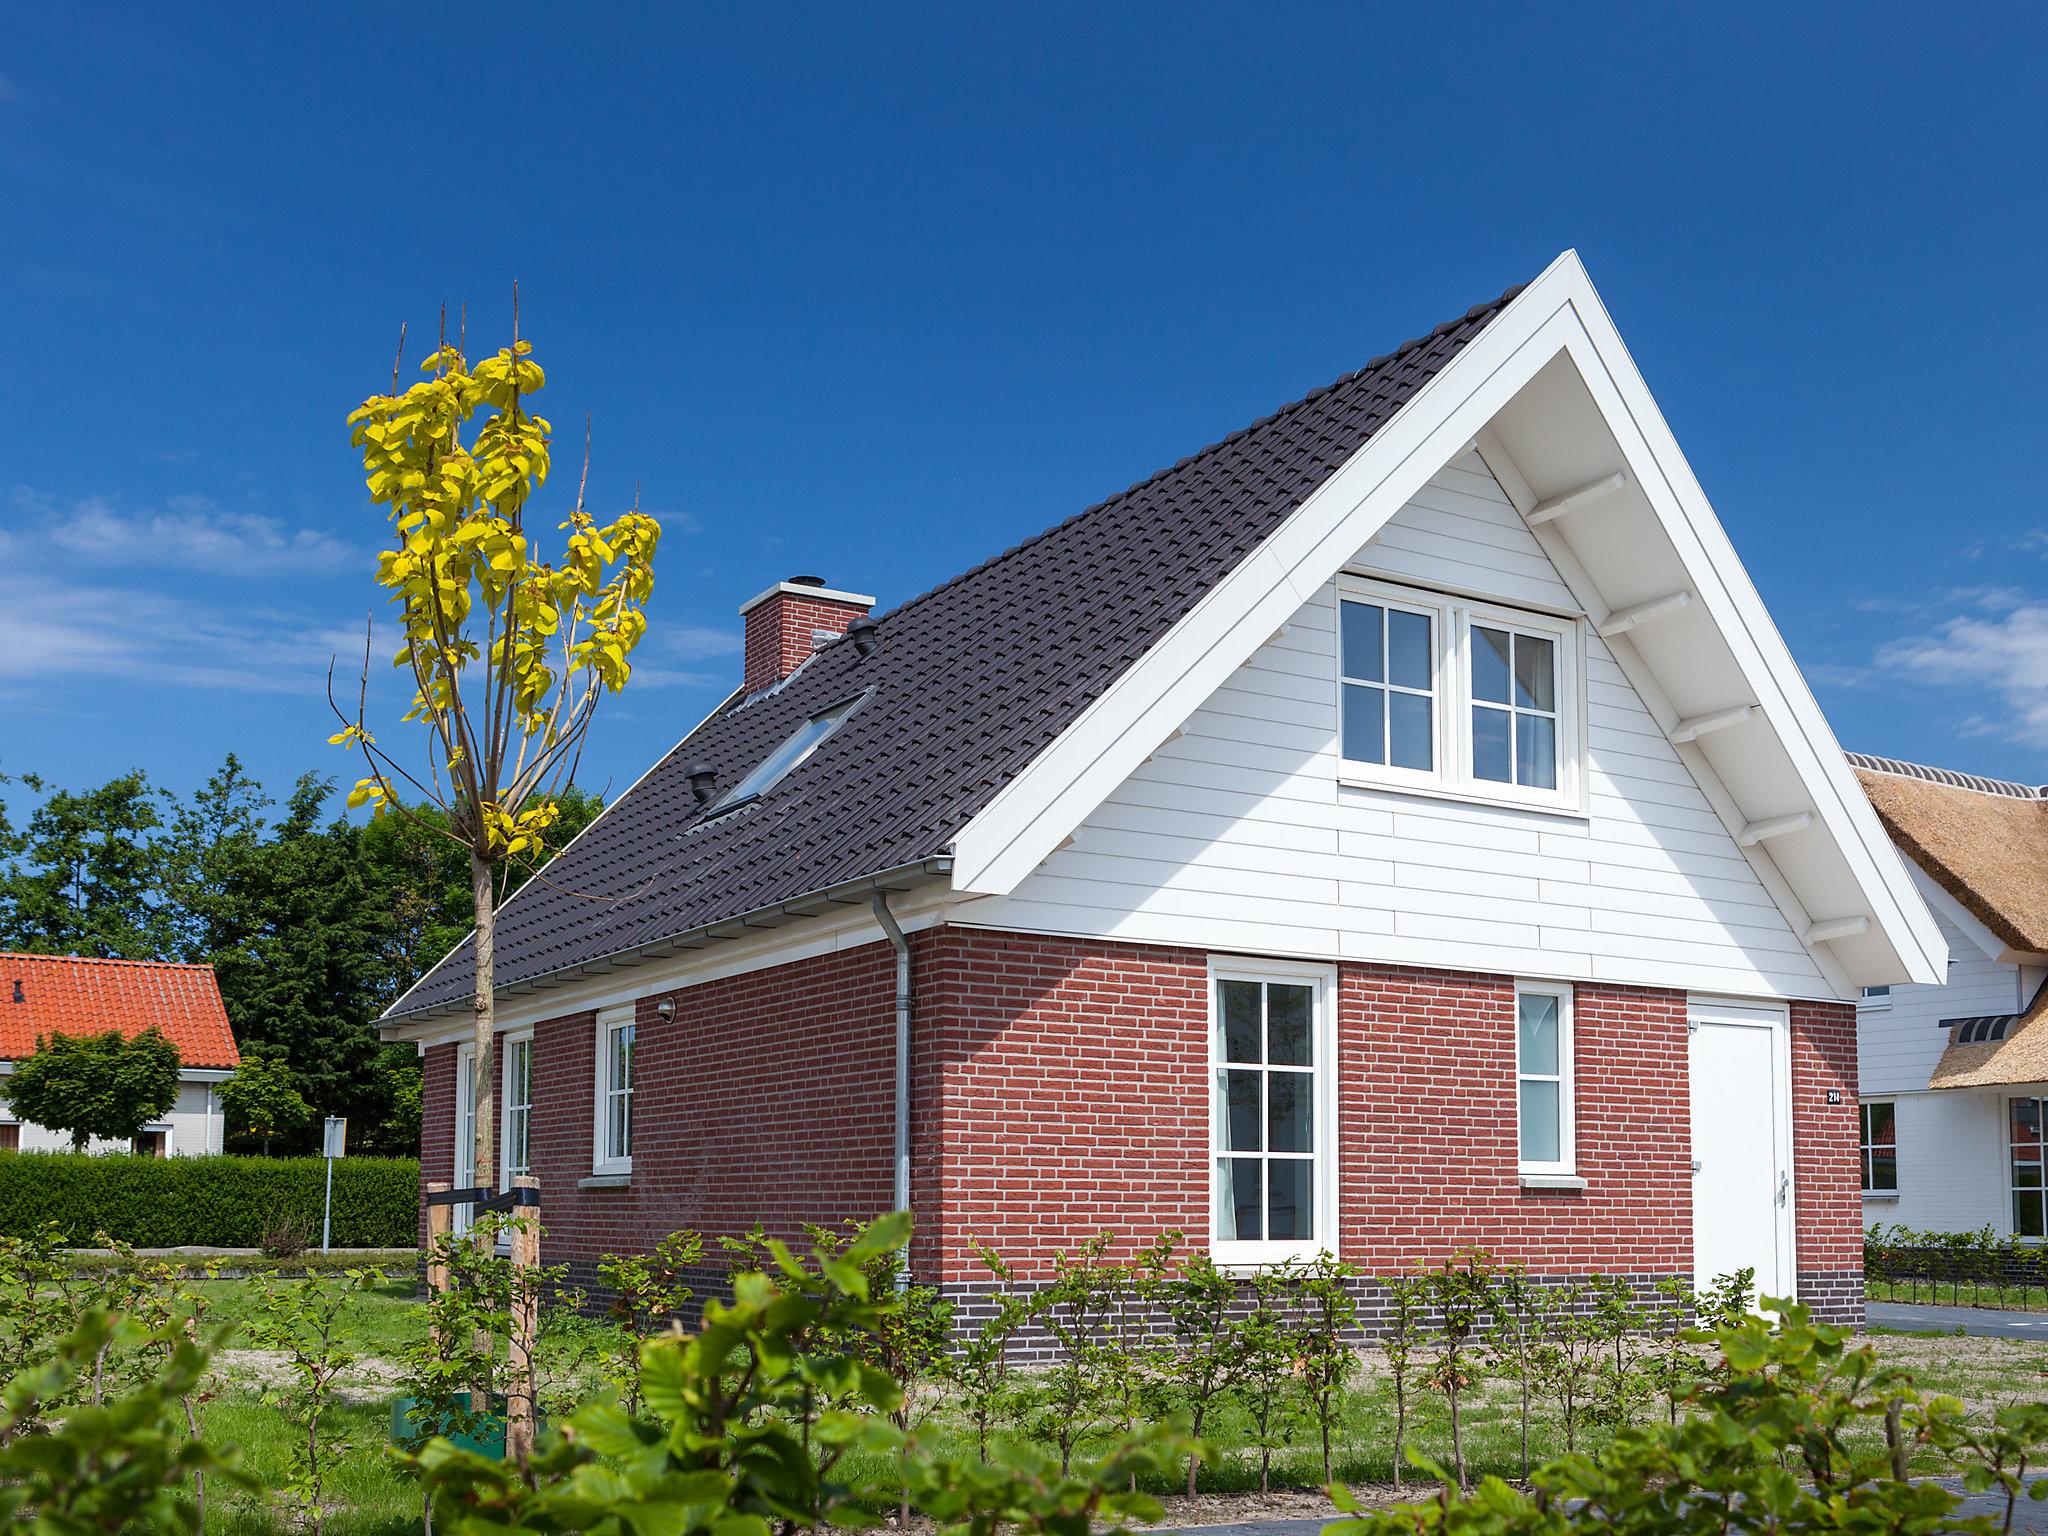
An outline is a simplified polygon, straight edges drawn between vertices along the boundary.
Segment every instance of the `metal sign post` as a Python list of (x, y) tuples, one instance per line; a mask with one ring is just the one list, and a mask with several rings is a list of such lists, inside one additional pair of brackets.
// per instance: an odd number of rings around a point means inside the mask
[(344, 1155), (346, 1127), (346, 1118), (330, 1116), (325, 1119), (323, 1149), (326, 1160), (325, 1193), (322, 1233), (322, 1254), (331, 1252), (332, 1191), (334, 1160)]

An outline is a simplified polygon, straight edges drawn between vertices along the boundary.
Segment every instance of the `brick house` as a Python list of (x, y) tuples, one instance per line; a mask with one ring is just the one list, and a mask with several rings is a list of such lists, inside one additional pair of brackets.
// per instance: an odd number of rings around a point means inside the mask
[[(968, 1302), (987, 1283), (969, 1245), (985, 1238), (1039, 1277), (1055, 1252), (1107, 1227), (1135, 1242), (1174, 1226), (1234, 1267), (1330, 1248), (1382, 1275), (1475, 1243), (1546, 1276), (1718, 1274), (1752, 1263), (1763, 1285), (1851, 1319), (1862, 1309), (1854, 1000), (1863, 986), (1935, 979), (1946, 957), (1938, 934), (1580, 266), (1568, 252), (1536, 279), (877, 619), (865, 597), (796, 577), (749, 602), (743, 683), (505, 907), (498, 938), (502, 1145), (541, 1185), (548, 1259), (576, 1269), (679, 1228), (785, 1231), (906, 1204), (918, 1214), (913, 1270)], [(460, 947), (420, 980), (383, 1021), (425, 1056), (428, 1173), (466, 1183), (470, 954)]]

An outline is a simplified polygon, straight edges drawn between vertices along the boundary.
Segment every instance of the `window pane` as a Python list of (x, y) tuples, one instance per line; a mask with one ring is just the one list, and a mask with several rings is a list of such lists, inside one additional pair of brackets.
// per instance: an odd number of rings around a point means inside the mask
[(1553, 1163), (1561, 1160), (1560, 1139), (1560, 1085), (1555, 1082), (1523, 1080), (1519, 1086), (1520, 1128), (1520, 1156), (1523, 1161)]
[(1352, 761), (1382, 763), (1386, 762), (1385, 741), (1385, 692), (1380, 688), (1347, 684), (1343, 687), (1343, 757)]
[(1219, 983), (1220, 1053), (1222, 1059), (1231, 1062), (1257, 1062), (1262, 1059), (1260, 1033), (1260, 985), (1255, 982), (1225, 980)]
[(2010, 1138), (2013, 1144), (2036, 1143), (2040, 1142), (2040, 1100), (2031, 1098), (2018, 1098), (2010, 1100), (2011, 1128)]
[(2021, 1191), (2014, 1194), (2014, 1229), (2017, 1236), (2038, 1238), (2048, 1234), (2044, 1229), (2044, 1210), (2042, 1193), (2038, 1191)]
[(1312, 1040), (1313, 990), (1310, 986), (1271, 983), (1267, 988), (1268, 1026), (1267, 1061), (1281, 1065), (1304, 1066), (1312, 1064)]
[(1308, 1073), (1274, 1072), (1267, 1075), (1268, 1119), (1268, 1150), (1307, 1153), (1313, 1149), (1312, 1122), (1313, 1077)]
[(1387, 613), (1389, 681), (1402, 687), (1428, 690), (1432, 688), (1432, 619), (1427, 615), (1389, 609)]
[(1314, 1237), (1312, 1217), (1313, 1164), (1305, 1160), (1273, 1160), (1266, 1165), (1269, 1184), (1268, 1215), (1268, 1238), (1275, 1240), (1305, 1240)]
[(1261, 1150), (1261, 1073), (1254, 1069), (1218, 1072), (1218, 1117), (1219, 1151), (1255, 1152)]
[(1506, 711), (1477, 706), (1472, 709), (1473, 723), (1473, 774), (1478, 779), (1506, 783), (1512, 782), (1510, 758), (1509, 727), (1510, 716)]
[(1383, 609), (1375, 605), (1347, 601), (1340, 604), (1341, 620), (1342, 672), (1344, 678), (1380, 682), (1385, 680), (1382, 646)]
[(1264, 1236), (1260, 1213), (1262, 1162), (1256, 1158), (1220, 1158), (1218, 1163), (1216, 1224), (1218, 1241), (1258, 1241)]
[(1518, 714), (1515, 718), (1517, 755), (1516, 782), (1526, 786), (1547, 789), (1556, 789), (1555, 721), (1545, 716)]
[(1893, 1146), (1896, 1141), (1895, 1106), (1888, 1102), (1866, 1105), (1869, 1127), (1868, 1138), (1873, 1144)]
[(1554, 996), (1531, 992), (1518, 993), (1519, 1069), (1520, 1073), (1555, 1076), (1559, 1073), (1559, 999)]
[(2015, 1160), (2012, 1169), (2012, 1183), (2016, 1189), (2035, 1190), (2043, 1187), (2043, 1165), (2037, 1162)]
[(1896, 1190), (1898, 1186), (1897, 1154), (1890, 1152), (1873, 1153), (1871, 1161), (1870, 1180), (1866, 1187), (1875, 1190)]
[(1392, 765), (1427, 771), (1433, 767), (1433, 701), (1428, 695), (1397, 693), (1389, 694), (1390, 728), (1390, 751), (1388, 760)]
[(1548, 711), (1554, 710), (1554, 643), (1550, 639), (1518, 633), (1514, 639), (1515, 704), (1522, 707)]
[(1472, 678), (1472, 697), (1477, 700), (1506, 704), (1511, 701), (1509, 660), (1512, 638), (1506, 631), (1475, 625), (1472, 630), (1471, 660)]

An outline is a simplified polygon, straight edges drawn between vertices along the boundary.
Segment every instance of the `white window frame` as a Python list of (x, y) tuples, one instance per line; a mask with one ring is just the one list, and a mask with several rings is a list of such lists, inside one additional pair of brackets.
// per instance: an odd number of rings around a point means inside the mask
[[(1453, 673), (1449, 660), (1445, 610), (1427, 594), (1376, 584), (1348, 580), (1343, 584), (1348, 600), (1423, 616), (1431, 623), (1431, 686), (1428, 694), (1432, 711), (1431, 749), (1433, 768), (1425, 770), (1341, 757), (1346, 687), (1354, 682), (1344, 672), (1342, 605), (1337, 615), (1336, 644), (1339, 719), (1338, 750), (1347, 773), (1355, 773), (1374, 781), (1404, 787), (1430, 787), (1442, 781), (1451, 739), (1447, 727), (1451, 705), (1445, 696), (1445, 682)], [(1372, 684), (1387, 694), (1417, 691), (1388, 681)], [(1384, 626), (1382, 668), (1391, 679), (1391, 659), (1385, 653)], [(1391, 715), (1386, 713), (1385, 745), (1391, 750)]]
[[(1465, 594), (1442, 593), (1345, 573), (1334, 582), (1339, 603), (1331, 663), (1338, 686), (1337, 772), (1340, 783), (1579, 816), (1586, 814), (1586, 708), (1585, 623), (1580, 617), (1518, 607)], [(1434, 633), (1435, 770), (1429, 773), (1343, 758), (1342, 602), (1363, 602), (1430, 615)], [(1553, 790), (1480, 779), (1472, 771), (1471, 629), (1475, 623), (1552, 640), (1554, 644), (1557, 788)]]
[[(1876, 1198), (1895, 1198), (1899, 1193), (1899, 1126), (1896, 1100), (1887, 1098), (1859, 1099), (1859, 1155), (1863, 1195)], [(1881, 1106), (1892, 1110), (1892, 1138), (1890, 1149), (1893, 1166), (1894, 1184), (1888, 1189), (1873, 1185), (1871, 1181), (1873, 1143), (1870, 1139), (1868, 1112)], [(2008, 1116), (2008, 1178), (2010, 1178), (2010, 1124)]]
[(610, 1082), (611, 1045), (614, 1034), (621, 1029), (633, 1029), (635, 1033), (635, 1057), (624, 1093), (628, 1101), (628, 1148), (632, 1139), (638, 1073), (636, 1004), (627, 1003), (599, 1010), (594, 1031), (594, 1103), (592, 1157), (593, 1176), (630, 1175), (634, 1162), (630, 1150), (623, 1156), (609, 1156), (608, 1140), (610, 1099), (616, 1091)]
[[(1519, 1174), (1532, 1177), (1576, 1178), (1577, 1174), (1576, 1151), (1574, 990), (1571, 984), (1518, 979), (1514, 987), (1514, 1015), (1516, 1143)], [(1558, 1072), (1555, 1079), (1559, 1089), (1559, 1159), (1546, 1161), (1521, 1159), (1520, 1088), (1524, 1081), (1553, 1082), (1551, 1075), (1524, 1072), (1520, 1052), (1520, 1020), (1521, 998), (1532, 995), (1558, 999), (1559, 1039)]]
[[(501, 1191), (510, 1190), (512, 1177), (520, 1173), (531, 1174), (533, 1087), (533, 1030), (528, 1028), (508, 1032), (499, 1037), (500, 1083), (497, 1101), (501, 1120), (499, 1142), (499, 1187)], [(513, 1065), (515, 1050), (519, 1045), (525, 1048), (528, 1063), (527, 1102), (525, 1106), (528, 1162), (525, 1168), (515, 1168), (512, 1163)]]
[[(1250, 1269), (1295, 1260), (1313, 1260), (1320, 1252), (1338, 1252), (1339, 1180), (1337, 1122), (1337, 973), (1334, 967), (1231, 957), (1210, 957), (1208, 985), (1206, 1070), (1203, 1089), (1209, 1109), (1203, 1155), (1206, 1163), (1211, 1257), (1220, 1268)], [(1313, 990), (1314, 1109), (1316, 1124), (1313, 1139), (1314, 1187), (1311, 1213), (1317, 1237), (1298, 1240), (1223, 1241), (1217, 1238), (1219, 1134), (1216, 1071), (1225, 1066), (1220, 1049), (1220, 984), (1229, 980), (1311, 986)]]
[(1861, 989), (1856, 1005), (1859, 1011), (1876, 1011), (1891, 1008), (1893, 1000), (1893, 989), (1889, 984), (1879, 988), (1866, 987)]
[[(2043, 1235), (2021, 1234), (2016, 1199), (2023, 1193), (2038, 1198), (2048, 1213), (2048, 1189), (2018, 1184), (2015, 1177), (2015, 1146), (2012, 1131), (2012, 1102), (2032, 1100), (2038, 1105), (2036, 1113), (2048, 1131), (2048, 1094), (2008, 1094), (2000, 1100), (2005, 1120), (2003, 1136), (2004, 1149), (2005, 1217), (2008, 1230), (2018, 1243), (2038, 1243), (2044, 1241)], [(2044, 1139), (2044, 1183), (2048, 1183), (2048, 1139)], [(2048, 1215), (2044, 1215), (2044, 1229), (2048, 1229)]]

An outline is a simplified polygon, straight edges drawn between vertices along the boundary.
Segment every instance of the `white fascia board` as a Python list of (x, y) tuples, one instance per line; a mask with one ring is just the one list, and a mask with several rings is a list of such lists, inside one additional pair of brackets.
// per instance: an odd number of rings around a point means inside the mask
[(1947, 945), (1848, 764), (1845, 755), (1584, 271), (1574, 256), (1569, 276), (1580, 333), (1567, 345), (1574, 363), (1694, 585), (1794, 766), (1802, 787), (1846, 862), (1861, 894), (1913, 982), (1932, 984), (1946, 980)]
[(1032, 871), (1283, 623), (1383, 527), (1438, 469), (1482, 433), (1494, 416), (1560, 351), (1573, 362), (1706, 608), (1724, 638), (1880, 928), (1913, 981), (1944, 980), (1947, 946), (1846, 763), (1845, 757), (1573, 252), (1566, 251), (1445, 366), (1242, 563), (1215, 586), (960, 832), (954, 847), (956, 890), (1005, 895)]
[(1908, 857), (1906, 864), (1917, 891), (1930, 908), (1953, 924), (1986, 958), (1995, 962), (2018, 963), (2019, 957), (1973, 913)]
[[(706, 724), (742, 694), (743, 690), (735, 689), (721, 700), (668, 751), (656, 757), (625, 791), (602, 807), (598, 815), (582, 828), (550, 861), (551, 866), (595, 828), (647, 778)], [(389, 1039), (407, 1038), (406, 1032), (394, 1025), (387, 1028), (382, 1022), (402, 1013), (411, 995), (476, 936), (473, 927), (466, 936), (424, 972), (379, 1016), (380, 1038)], [(537, 881), (530, 878), (499, 910), (500, 917)]]
[(1551, 280), (1569, 258), (1561, 256), (1322, 484), (1258, 547), (1210, 591), (960, 831), (953, 848), (955, 889), (991, 895), (1010, 892), (1339, 569), (1446, 463), (1456, 456), (1562, 344), (1565, 296)]

